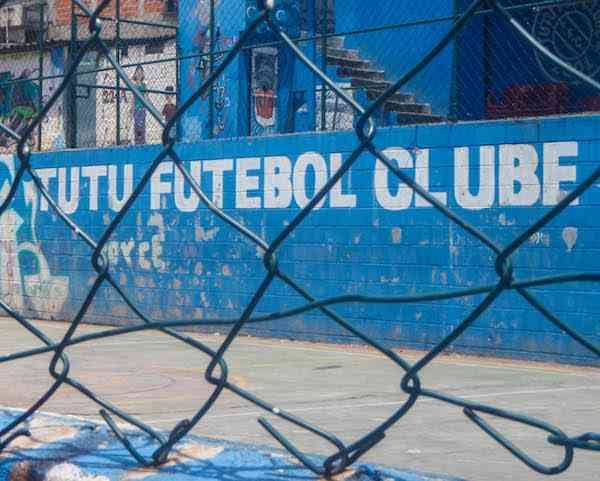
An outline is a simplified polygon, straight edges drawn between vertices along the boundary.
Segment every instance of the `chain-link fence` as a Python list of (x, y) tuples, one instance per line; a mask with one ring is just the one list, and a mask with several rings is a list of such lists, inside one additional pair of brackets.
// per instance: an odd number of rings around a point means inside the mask
[[(220, 395), (227, 389), (274, 416), (310, 433), (330, 444), (333, 452), (321, 463), (303, 453), (264, 417), (258, 422), (307, 468), (324, 477), (340, 473), (384, 439), (388, 430), (397, 423), (424, 397), (460, 408), (464, 415), (522, 462), (542, 474), (559, 474), (570, 467), (576, 450), (600, 451), (600, 434), (592, 433), (570, 436), (557, 427), (530, 416), (457, 397), (426, 387), (420, 373), (474, 324), (504, 292), (512, 292), (526, 302), (532, 310), (598, 357), (600, 350), (551, 311), (532, 292), (532, 288), (578, 282), (599, 282), (600, 276), (592, 272), (570, 272), (523, 280), (518, 277), (518, 265), (513, 264), (514, 256), (535, 233), (539, 232), (600, 179), (600, 168), (596, 168), (585, 180), (505, 245), (501, 245), (451, 209), (397, 166), (379, 147), (377, 121), (386, 104), (405, 94), (405, 89), (431, 69), (437, 72), (454, 43), (493, 9), (499, 27), (536, 52), (549, 68), (559, 70), (594, 92), (600, 91), (600, 84), (584, 72), (552, 53), (505, 5), (503, 0), (473, 0), (458, 17), (450, 16), (437, 35), (429, 37), (429, 42), (395, 83), (384, 86), (371, 102), (360, 102), (344, 90), (286, 32), (286, 12), (279, 2), (258, 2), (249, 12), (248, 24), (229, 49), (210, 65), (200, 85), (181, 99), (175, 112), (167, 119), (151, 96), (164, 94), (153, 92), (135, 65), (121, 64), (111, 42), (103, 35), (110, 22), (102, 20), (111, 1), (103, 0), (95, 9), (73, 0), (82, 16), (78, 47), (52, 93), (26, 122), (14, 128), (3, 123), (0, 130), (14, 142), (17, 161), (9, 188), (4, 189), (0, 214), (6, 213), (26, 177), (32, 180), (38, 192), (78, 240), (87, 246), (95, 276), (65, 336), (56, 343), (2, 299), (1, 308), (43, 343), (43, 347), (0, 357), (2, 363), (45, 353), (52, 353), (49, 369), (54, 383), (34, 404), (0, 432), (2, 449), (16, 436), (28, 434), (18, 428), (65, 384), (73, 387), (101, 407), (101, 415), (134, 458), (144, 465), (164, 463), (175, 444), (207, 415)], [(285, 45), (291, 55), (352, 114), (358, 145), (317, 192), (271, 241), (249, 228), (211, 201), (180, 158), (177, 127), (200, 101), (214, 94), (214, 86), (228, 77), (228, 69), (250, 49), (269, 47), (255, 46), (255, 34), (268, 35)], [(346, 174), (362, 153), (367, 153), (451, 223), (487, 251), (498, 280), (494, 284), (392, 297), (372, 297), (360, 293), (317, 299), (278, 263), (278, 253), (297, 229), (311, 217), (323, 199)], [(209, 212), (255, 247), (263, 263), (262, 280), (238, 318), (156, 322), (122, 288), (106, 255), (107, 244), (162, 163), (170, 160)], [(380, 352), (399, 368), (400, 388), (406, 396), (390, 417), (351, 443), (269, 403), (237, 384), (229, 374), (225, 356), (245, 325), (284, 319), (317, 310), (342, 329)], [(163, 149), (151, 161), (132, 193), (96, 240), (60, 208), (37, 172), (30, 146), (38, 131), (72, 86), (82, 88), (80, 69), (90, 56), (110, 65), (116, 77), (106, 81), (118, 83), (159, 127)], [(199, 350), (211, 359), (204, 376), (215, 388), (191, 418), (180, 421), (168, 436), (156, 431), (132, 415), (101, 398), (72, 374), (67, 353), (70, 346), (147, 329), (157, 330)], [(397, 305), (469, 298), (480, 295), (470, 313), (455, 324), (444, 338), (413, 364), (377, 342), (331, 308), (351, 303)], [(100, 289), (109, 289), (137, 315), (141, 323), (81, 336), (76, 332)], [(562, 459), (554, 465), (539, 461), (490, 424), (484, 417), (498, 418), (544, 432), (549, 443), (562, 449)], [(269, 289), (277, 283), (305, 299), (303, 306), (258, 317), (255, 310)], [(227, 337), (216, 351), (197, 340), (173, 330), (185, 326), (230, 326)], [(146, 433), (157, 447), (151, 457), (145, 457), (115, 422), (114, 416)], [(269, 110), (257, 95), (255, 110), (264, 113)], [(396, 43), (389, 48), (404, 60), (402, 46)], [(257, 89), (266, 95), (269, 89), (260, 84)]]
[[(502, 16), (491, 7), (483, 8), (431, 63), (379, 108), (373, 120), (380, 126), (535, 117), (597, 112), (600, 108), (600, 96), (586, 84), (553, 63), (504, 23)], [(394, 9), (394, 0), (381, 0), (375, 10), (367, 1), (291, 0), (280, 3), (282, 28), (297, 42), (303, 53), (346, 93), (359, 103), (372, 102), (408, 70), (413, 63), (438, 41), (468, 6), (467, 0), (435, 1)], [(259, 136), (294, 132), (351, 130), (358, 117), (323, 81), (302, 66), (289, 47), (264, 27), (255, 32), (236, 61), (236, 71), (219, 79), (178, 126), (177, 134), (183, 142), (219, 137)], [(252, 17), (252, 2), (225, 0), (181, 1), (185, 11), (194, 13), (178, 19), (179, 1), (149, 2), (133, 9), (129, 0), (114, 1), (104, 15), (103, 40), (149, 100), (168, 121), (182, 95), (189, 95), (217, 66)], [(0, 116), (17, 131), (27, 125), (63, 78), (64, 72), (83, 43), (85, 24), (81, 9), (59, 0), (54, 3), (7, 4), (0, 15), (0, 88), (2, 95)], [(78, 76), (39, 129), (31, 146), (39, 150), (160, 143), (160, 127), (122, 83), (115, 71), (97, 52), (88, 52), (78, 68)], [(600, 75), (596, 26), (600, 3), (588, 0), (510, 0), (505, 7), (548, 52), (568, 61), (593, 79)], [(397, 45), (411, 45), (401, 56), (394, 53)], [(5, 137), (0, 142), (5, 147), (11, 140)], [(69, 7), (61, 15), (61, 2)]]
[[(88, 53), (80, 65), (77, 85), (68, 93), (69, 97), (66, 101), (71, 107), (67, 128), (68, 144), (77, 147), (101, 147), (115, 145), (132, 145), (155, 144), (160, 142), (161, 127), (153, 118), (147, 115), (143, 105), (123, 83), (113, 67), (98, 51)], [(177, 30), (175, 26), (121, 17), (117, 8), (115, 17), (103, 18), (107, 33), (105, 39), (114, 57), (122, 66), (149, 102), (168, 119), (175, 110), (177, 91), (177, 49), (176, 44)], [(74, 56), (82, 44), (79, 39), (69, 44)], [(76, 12), (76, 18), (85, 20), (85, 16)]]
[[(377, 118), (379, 125), (394, 125), (533, 117), (598, 111), (598, 93), (553, 63), (506, 24), (501, 14), (490, 6), (480, 10), (469, 24), (448, 45), (432, 63), (404, 86), (402, 90), (382, 106)], [(395, 10), (393, 2), (380, 2), (375, 9), (369, 2), (339, 3), (317, 23), (328, 23), (327, 36), (319, 36), (327, 54), (320, 66), (359, 101), (372, 101), (402, 75), (443, 36), (448, 27), (469, 5), (468, 1), (458, 0), (454, 2), (422, 2)], [(593, 78), (598, 76), (598, 61), (596, 52), (595, 24), (600, 11), (599, 2), (575, 0), (511, 0), (504, 5), (514, 18), (550, 52), (571, 63)], [(317, 127), (325, 126), (329, 130), (344, 128), (343, 113), (337, 106), (321, 101), (319, 108), (321, 120)], [(395, 52), (399, 44), (410, 46), (400, 56)], [(331, 14), (334, 19), (333, 24), (327, 21)]]
[[(0, 92), (1, 96), (0, 117), (15, 132), (23, 132), (64, 79), (64, 74), (83, 45), (87, 27), (85, 13), (77, 6), (61, 0), (50, 2), (7, 2), (0, 13)], [(143, 106), (122, 83), (113, 66), (104, 59), (100, 51), (88, 51), (78, 67), (76, 81), (70, 84), (38, 129), (29, 146), (36, 150), (55, 150), (67, 148), (99, 147), (134, 144), (160, 143), (161, 127), (151, 118), (146, 116)], [(104, 28), (102, 38), (114, 56), (165, 118), (173, 115), (177, 99), (177, 18), (176, 3), (147, 2), (141, 10), (132, 8), (132, 2), (114, 1), (103, 15)], [(10, 152), (11, 139), (4, 135), (0, 143), (5, 152)]]

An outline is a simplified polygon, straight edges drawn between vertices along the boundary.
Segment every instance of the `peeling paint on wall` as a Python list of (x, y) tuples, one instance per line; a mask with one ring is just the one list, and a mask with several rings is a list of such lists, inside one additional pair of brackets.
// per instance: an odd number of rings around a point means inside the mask
[[(0, 296), (12, 308), (21, 313), (26, 309), (52, 316), (60, 312), (69, 294), (69, 277), (55, 275), (51, 272), (47, 258), (41, 249), (42, 244), (37, 237), (37, 197), (29, 195), (32, 186), (27, 182), (24, 191), (20, 191), (19, 202), (23, 216), (16, 211), (17, 206), (10, 207), (0, 218), (0, 231), (2, 235), (0, 242), (0, 264), (6, 274), (0, 277)], [(0, 187), (0, 202), (6, 198), (15, 174), (14, 160), (12, 156), (0, 155), (0, 162), (9, 174)], [(26, 271), (24, 261), (28, 256), (29, 260)], [(19, 240), (27, 237), (27, 241)], [(26, 235), (21, 233), (27, 231)]]
[(578, 236), (578, 228), (574, 227), (565, 227), (562, 232), (562, 238), (565, 243), (567, 247), (567, 252), (571, 252), (575, 246), (577, 242)]
[(541, 232), (542, 231), (534, 233), (529, 240), (530, 244), (537, 245), (542, 245), (548, 247), (550, 246), (551, 241), (549, 233)]
[(198, 224), (196, 224), (195, 229), (195, 241), (210, 241), (214, 239), (219, 232), (220, 229), (217, 227), (205, 229), (205, 228)]
[[(406, 185), (380, 173), (375, 184), (376, 161), (366, 153), (352, 166), (352, 184), (343, 177), (337, 199), (328, 198), (282, 244), (277, 256), (279, 266), (317, 298), (358, 293), (374, 296), (420, 294), (442, 289), (456, 289), (497, 282), (493, 252), (408, 191)], [(166, 161), (105, 246), (115, 279), (156, 319), (191, 316), (221, 319), (246, 306), (255, 287), (264, 279), (263, 249), (247, 241), (203, 207)], [(600, 139), (555, 142), (551, 121), (542, 121), (546, 138), (511, 138), (514, 129), (477, 124), (459, 129), (443, 126), (408, 131), (416, 144), (423, 135), (437, 147), (399, 147), (407, 129), (389, 129), (381, 139), (381, 145), (394, 150), (399, 167), (412, 176), (428, 176), (427, 184), (453, 211), (486, 233), (492, 241), (503, 247), (575, 185), (573, 178), (582, 179), (600, 156)], [(209, 197), (240, 223), (272, 242), (299, 212), (299, 203), (308, 202), (321, 182), (331, 177), (331, 159), (346, 160), (356, 141), (351, 134), (337, 133), (334, 139), (325, 134), (298, 135), (290, 138), (218, 141), (182, 145), (183, 162)], [(70, 319), (95, 274), (89, 263), (90, 250), (74, 239), (59, 219), (26, 188), (22, 199), (5, 214), (0, 249), (4, 268), (0, 276), (0, 289), (15, 305), (26, 304), (46, 311), (57, 310)], [(73, 210), (72, 216), (93, 239), (100, 238), (108, 220), (127, 196), (127, 169), (136, 183), (157, 149), (146, 147), (87, 152), (82, 151), (36, 156), (36, 165), (50, 192)], [(594, 188), (512, 255), (516, 279), (527, 279), (564, 269), (600, 269), (595, 253), (598, 229), (595, 213), (600, 202), (600, 190)], [(418, 305), (364, 307), (360, 304), (335, 307), (355, 321), (366, 323), (379, 339), (398, 345), (418, 346), (442, 335), (477, 304), (475, 297)], [(465, 348), (485, 352), (517, 352), (532, 357), (544, 352), (549, 358), (586, 356), (558, 335), (549, 340), (547, 332), (526, 306), (514, 305), (507, 294), (494, 303), (489, 315), (471, 328)], [(348, 342), (321, 317), (312, 312), (291, 323), (252, 324), (247, 327), (252, 333), (312, 337)], [(540, 289), (542, 300), (579, 328), (600, 310), (590, 286), (572, 284), (568, 309), (547, 289)], [(116, 295), (107, 289), (89, 314), (94, 321), (129, 322), (132, 313), (114, 310)], [(277, 311), (303, 301), (276, 282), (259, 308), (268, 312)], [(473, 172), (471, 178), (457, 171), (456, 159), (476, 171), (483, 160), (487, 167), (478, 171), (494, 180), (489, 186)], [(577, 125), (588, 120), (572, 119), (555, 133), (564, 139), (567, 133), (597, 132)], [(276, 155), (290, 169), (269, 173), (267, 167)], [(0, 193), (5, 192), (11, 175), (7, 166), (0, 174)], [(471, 145), (484, 132), (492, 145)], [(297, 160), (304, 159), (303, 175), (294, 175)], [(62, 278), (68, 282), (61, 287), (55, 280)], [(490, 330), (500, 331), (497, 337), (489, 337)], [(532, 183), (521, 190), (520, 181)]]

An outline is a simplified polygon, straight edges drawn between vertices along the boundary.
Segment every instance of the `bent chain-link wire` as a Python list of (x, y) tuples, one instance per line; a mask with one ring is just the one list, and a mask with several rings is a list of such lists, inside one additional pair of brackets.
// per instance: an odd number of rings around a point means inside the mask
[[(209, 411), (224, 390), (233, 392), (273, 415), (315, 435), (331, 444), (333, 452), (319, 465), (264, 418), (257, 420), (276, 440), (305, 466), (318, 475), (328, 477), (343, 471), (386, 437), (387, 432), (424, 396), (461, 408), (465, 416), (529, 467), (543, 474), (556, 474), (565, 471), (572, 463), (575, 449), (600, 451), (600, 433), (588, 433), (570, 437), (557, 427), (532, 417), (459, 398), (423, 387), (419, 374), (474, 323), (504, 291), (514, 291), (551, 323), (600, 358), (600, 349), (546, 308), (528, 289), (537, 287), (576, 282), (599, 282), (600, 275), (592, 273), (563, 274), (524, 280), (517, 280), (511, 258), (529, 238), (558, 216), (600, 178), (600, 167), (555, 206), (506, 246), (501, 246), (449, 208), (397, 167), (378, 147), (374, 115), (391, 97), (432, 62), (464, 28), (474, 16), (485, 8), (495, 9), (506, 24), (541, 54), (593, 88), (600, 90), (600, 84), (551, 53), (524, 28), (498, 0), (474, 0), (439, 42), (411, 69), (368, 107), (361, 106), (311, 61), (273, 19), (274, 0), (257, 1), (259, 13), (222, 60), (189, 99), (185, 100), (167, 122), (126, 73), (101, 37), (103, 27), (101, 17), (110, 0), (103, 0), (93, 11), (79, 0), (71, 0), (88, 20), (89, 35), (69, 65), (63, 80), (30, 124), (18, 134), (0, 123), (0, 130), (16, 142), (16, 157), (19, 163), (7, 196), (0, 204), (0, 216), (7, 210), (27, 174), (51, 208), (75, 235), (92, 250), (91, 263), (97, 275), (91, 288), (62, 339), (56, 343), (0, 299), (0, 308), (42, 342), (45, 346), (0, 357), (1, 363), (52, 352), (49, 371), (55, 382), (33, 405), (0, 431), (0, 452), (16, 438), (30, 434), (19, 426), (45, 404), (63, 384), (71, 386), (100, 406), (100, 414), (129, 453), (142, 465), (159, 465), (165, 462), (174, 446), (196, 426)], [(265, 23), (297, 58), (335, 94), (338, 100), (348, 105), (358, 118), (355, 129), (359, 144), (327, 182), (272, 242), (267, 241), (213, 203), (184, 165), (177, 151), (175, 129), (178, 122), (194, 103), (203, 97), (250, 40), (251, 35)], [(279, 267), (277, 253), (290, 235), (300, 226), (363, 153), (369, 153), (386, 166), (393, 174), (446, 218), (489, 249), (495, 258), (496, 284), (456, 290), (383, 297), (348, 295), (317, 299)], [(159, 165), (167, 160), (173, 162), (189, 186), (209, 211), (260, 249), (265, 270), (264, 278), (240, 317), (232, 319), (153, 321), (129, 298), (111, 274), (111, 267), (103, 251), (112, 236), (145, 188)], [(317, 310), (336, 324), (385, 356), (400, 368), (400, 389), (409, 396), (390, 417), (355, 441), (347, 444), (335, 435), (273, 405), (230, 381), (225, 355), (245, 325), (284, 319)], [(35, 130), (77, 75), (77, 70), (85, 55), (94, 50), (104, 56), (130, 91), (163, 129), (161, 151), (148, 168), (124, 205), (97, 242), (62, 210), (36, 172), (28, 143)], [(190, 419), (184, 419), (166, 436), (100, 397), (70, 374), (70, 363), (66, 351), (70, 346), (146, 330), (157, 330), (187, 344), (206, 355), (210, 360), (204, 376), (215, 389)], [(483, 300), (438, 344), (413, 364), (368, 336), (332, 310), (332, 306), (353, 303), (396, 305), (471, 297), (484, 294)], [(109, 285), (143, 323), (89, 334), (76, 335), (81, 322), (99, 290), (105, 284)], [(483, 418), (482, 413), (547, 432), (549, 444), (564, 448), (563, 460), (555, 466), (546, 466), (516, 446)], [(253, 315), (256, 307), (276, 279), (288, 286), (306, 301), (302, 306), (262, 316)], [(216, 352), (196, 339), (174, 330), (186, 326), (231, 326), (231, 330)], [(146, 459), (112, 418), (118, 418), (146, 433), (157, 445), (150, 459)]]

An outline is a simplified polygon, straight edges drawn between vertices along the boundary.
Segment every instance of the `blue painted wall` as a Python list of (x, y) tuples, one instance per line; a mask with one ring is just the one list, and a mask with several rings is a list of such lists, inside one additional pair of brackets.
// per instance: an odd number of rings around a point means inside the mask
[[(498, 13), (488, 13), (473, 17), (462, 31), (427, 68), (404, 87), (403, 91), (415, 94), (419, 103), (430, 103), (434, 114), (461, 120), (534, 116), (572, 112), (598, 111), (600, 98), (594, 91), (531, 48)], [(264, 24), (250, 42), (258, 47), (269, 43), (271, 52), (246, 50), (232, 64), (214, 88), (214, 107), (211, 134), (209, 122), (208, 95), (187, 112), (181, 122), (182, 140), (189, 142), (211, 138), (307, 131), (314, 130), (317, 109), (315, 91), (319, 82), (284, 46), (271, 44), (276, 38)], [(420, 60), (451, 28), (453, 15), (466, 9), (473, 0), (430, 0), (424, 3), (407, 0), (379, 0), (375, 2), (360, 0), (339, 0), (333, 3), (335, 32), (343, 39), (343, 46), (358, 50), (361, 58), (371, 61), (375, 67), (384, 71), (387, 80), (397, 80)], [(538, 9), (531, 7), (513, 10), (513, 14), (545, 47), (593, 78), (599, 78), (600, 36), (597, 31), (598, 5), (589, 3)], [(206, 0), (182, 0), (180, 11), (182, 16), (178, 42), (183, 56), (208, 54), (210, 39), (210, 2)], [(257, 12), (254, 0), (215, 0), (215, 51), (229, 49)], [(319, 31), (315, 24), (315, 0), (279, 0), (276, 21), (294, 38), (302, 31), (309, 37)], [(180, 83), (181, 101), (189, 97), (208, 73), (208, 56), (203, 60), (186, 58), (181, 62)], [(257, 71), (264, 71), (265, 62), (258, 62), (260, 58), (270, 57), (267, 90), (274, 103), (271, 118), (259, 119), (256, 110)], [(302, 47), (309, 57), (321, 66), (320, 53), (312, 42), (303, 42)], [(330, 65), (327, 72), (333, 79), (348, 82), (349, 78), (337, 78), (337, 67)], [(509, 6), (530, 5), (530, 0), (513, 0)], [(356, 97), (363, 103), (367, 102), (363, 91)]]
[[(451, 26), (451, 20), (429, 22), (430, 18), (448, 18), (453, 14), (454, 6), (451, 0), (430, 0), (425, 10), (421, 4), (406, 0), (380, 1), (377, 9), (361, 0), (335, 1), (335, 30), (340, 33), (376, 28), (386, 25), (401, 24), (401, 27), (368, 33), (345, 35), (344, 47), (358, 49), (362, 58), (372, 61), (376, 68), (385, 70), (388, 80), (395, 80), (408, 70), (433, 46), (438, 42)], [(233, 62), (215, 88), (215, 107), (212, 138), (248, 135), (267, 135), (274, 132), (298, 132), (315, 129), (315, 98), (316, 78), (283, 46), (271, 46), (277, 59), (274, 77), (276, 104), (274, 123), (266, 127), (256, 122), (251, 69), (253, 53), (248, 49)], [(179, 52), (185, 57), (180, 64), (180, 102), (188, 98), (208, 74), (210, 43), (210, 2), (206, 0), (180, 0), (181, 28), (178, 33)], [(404, 91), (414, 93), (421, 102), (430, 103), (435, 114), (445, 115), (449, 113), (452, 87), (454, 43), (451, 43), (426, 70), (407, 85)], [(221, 51), (229, 49), (256, 13), (255, 2), (248, 0), (215, 0), (215, 51)], [(314, 0), (306, 0), (304, 9), (298, 0), (281, 0), (277, 6), (285, 15), (277, 20), (292, 38), (299, 36), (301, 27), (308, 37), (315, 34)], [(181, 139), (187, 142), (210, 138), (208, 94), (185, 114), (180, 125)], [(248, 43), (258, 46), (272, 43), (276, 38), (266, 26), (262, 26)], [(313, 42), (304, 42), (302, 47), (306, 54), (320, 66), (321, 60)], [(397, 45), (412, 45), (410, 49), (397, 54)], [(336, 68), (330, 67), (329, 74), (335, 77)], [(203, 62), (197, 57), (205, 54)]]
[[(425, 2), (416, 2), (409, 0), (385, 0), (373, 3), (360, 0), (338, 0), (335, 4), (335, 26), (338, 33), (352, 32), (395, 25), (399, 27), (372, 32), (345, 35), (344, 47), (358, 49), (365, 59), (373, 61), (376, 67), (386, 71), (387, 79), (394, 81), (398, 79), (418, 62), (443, 36), (451, 26), (452, 20), (428, 22), (432, 19), (447, 18), (453, 15), (454, 5), (452, 0), (429, 0)], [(435, 114), (447, 115), (449, 111), (451, 92), (454, 42), (451, 42), (427, 69), (419, 75), (404, 88), (405, 92), (414, 93), (419, 101), (430, 103)], [(400, 53), (397, 48), (404, 45), (411, 45)]]
[[(284, 244), (279, 256), (282, 269), (318, 297), (350, 293), (377, 295), (413, 294), (496, 282), (492, 254), (388, 176), (378, 174), (372, 157), (364, 154), (332, 195)], [(506, 244), (595, 168), (600, 155), (599, 117), (575, 117), (523, 122), (496, 122), (381, 129), (376, 143), (391, 152), (404, 168), (461, 215), (500, 243)], [(164, 163), (106, 247), (115, 278), (148, 315), (158, 319), (234, 317), (240, 314), (265, 274), (257, 249), (199, 205), (171, 164)], [(248, 227), (271, 241), (313, 193), (358, 143), (351, 132), (331, 134), (307, 134), (181, 144), (176, 148), (212, 199)], [(11, 305), (29, 315), (49, 319), (71, 319), (79, 307), (94, 278), (89, 252), (44, 204), (29, 181), (2, 219), (0, 295)], [(53, 195), (84, 230), (97, 240), (160, 148), (151, 146), (37, 154), (32, 161)], [(505, 294), (452, 348), (466, 352), (589, 363), (593, 358), (512, 294)], [(579, 202), (535, 236), (513, 258), (518, 279), (564, 272), (600, 269), (598, 208), (600, 189), (595, 185)], [(367, 333), (390, 345), (426, 348), (443, 338), (476, 304), (479, 296), (455, 301), (397, 307), (352, 305), (334, 308)], [(590, 284), (574, 284), (537, 290), (545, 305), (595, 342), (600, 341), (598, 287)], [(318, 313), (246, 329), (254, 334), (345, 342), (356, 341)], [(115, 293), (104, 287), (85, 320), (116, 325), (135, 321)], [(260, 314), (302, 304), (302, 300), (276, 282), (258, 308)], [(6, 195), (7, 182), (15, 173), (12, 157), (1, 157), (0, 195)]]
[[(521, 86), (532, 88), (527, 101), (530, 112), (518, 115), (536, 116), (544, 113), (556, 113), (598, 111), (598, 95), (594, 88), (580, 81), (561, 67), (530, 46), (499, 13), (476, 16), (470, 21), (457, 41), (456, 73), (457, 113), (459, 119), (482, 119), (487, 117), (485, 97), (489, 96), (495, 104), (511, 104), (510, 99), (506, 97), (507, 90)], [(536, 8), (527, 0), (513, 0), (508, 5), (515, 8), (511, 14), (546, 48), (590, 77), (598, 79), (600, 75), (598, 52), (600, 41), (597, 29), (598, 5), (593, 3), (566, 4), (547, 8)], [(559, 98), (553, 101), (544, 96), (543, 89), (561, 87)], [(472, 0), (458, 0), (457, 5), (462, 12), (471, 4)], [(516, 114), (524, 106), (512, 107)], [(505, 117), (516, 116), (506, 112)]]
[[(211, 114), (209, 111), (211, 88), (182, 116), (180, 124), (181, 140), (188, 142), (211, 138), (228, 137), (240, 135), (243, 121), (240, 117), (240, 107), (242, 103), (242, 86), (243, 76), (246, 69), (243, 58), (238, 57), (225, 71), (212, 88), (214, 109)], [(190, 98), (210, 73), (211, 59), (210, 55), (211, 51), (211, 2), (207, 0), (181, 0), (179, 4), (180, 22), (181, 27), (178, 31), (178, 48), (183, 59), (179, 63), (180, 74), (179, 78), (180, 104)], [(224, 52), (232, 48), (238, 38), (239, 34), (245, 28), (244, 7), (244, 0), (214, 0), (214, 31), (212, 63), (215, 69), (224, 58)]]

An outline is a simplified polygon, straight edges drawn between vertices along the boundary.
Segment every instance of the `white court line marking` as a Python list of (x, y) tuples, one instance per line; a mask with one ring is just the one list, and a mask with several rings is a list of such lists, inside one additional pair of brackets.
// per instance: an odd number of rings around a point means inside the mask
[[(457, 397), (470, 400), (509, 396), (514, 395), (533, 395), (575, 391), (600, 390), (600, 386), (577, 386), (579, 387), (548, 389), (533, 390), (511, 391), (467, 395), (469, 394), (456, 394)], [(338, 410), (342, 409), (345, 410), (372, 407), (399, 406), (404, 401), (400, 400), (395, 402), (385, 402), (363, 403), (344, 405), (318, 406), (308, 407), (295, 409), (291, 409), (287, 412), (299, 413), (297, 412), (308, 412), (320, 410)], [(264, 411), (251, 411), (253, 412), (232, 413), (208, 416), (211, 418), (220, 418), (239, 417), (254, 416), (264, 414)], [(152, 423), (165, 423), (178, 421), (181, 419), (154, 419)], [(427, 398), (419, 402), (435, 402), (438, 400)]]
[[(44, 411), (35, 411), (37, 412), (31, 417), (33, 417), (37, 414), (44, 416), (65, 419), (70, 419), (82, 422), (86, 422), (98, 425), (102, 425), (103, 423), (89, 418), (75, 415), (66, 414), (62, 414)], [(23, 408), (10, 407), (4, 406), (0, 406), (0, 411), (7, 411), (24, 412), (27, 410)], [(101, 415), (95, 415), (99, 417)]]
[[(471, 400), (514, 395), (531, 395), (579, 391), (593, 391), (600, 390), (600, 386), (577, 386), (579, 387), (534, 390), (507, 391), (494, 393), (472, 394), (474, 395), (460, 394), (455, 395), (459, 397)], [(344, 410), (364, 408), (392, 406), (399, 406), (403, 400), (395, 402), (386, 402), (360, 403), (345, 405), (318, 406), (290, 409), (289, 412), (297, 413), (304, 412), (335, 410)], [(90, 422), (97, 425), (102, 425), (103, 423), (89, 418), (73, 415), (64, 415), (42, 411), (38, 413), (50, 417), (72, 419), (84, 422)], [(208, 419), (257, 416), (265, 413), (261, 411), (251, 411), (240, 413), (231, 413), (215, 415), (209, 415)], [(170, 424), (180, 421), (181, 417), (177, 418), (155, 419), (146, 422), (153, 425), (169, 423)], [(0, 407), (0, 410), (13, 410), (17, 412), (23, 412), (24, 408), (4, 407)], [(419, 402), (435, 402), (438, 400), (427, 398)], [(144, 418), (143, 413), (138, 417)]]

